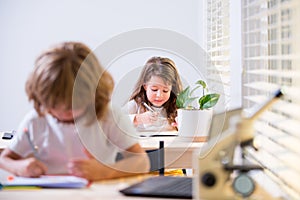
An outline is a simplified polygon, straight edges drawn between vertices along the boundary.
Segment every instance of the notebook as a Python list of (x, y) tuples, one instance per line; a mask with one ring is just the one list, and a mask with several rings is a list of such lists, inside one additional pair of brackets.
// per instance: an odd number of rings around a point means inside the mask
[(88, 186), (89, 181), (83, 178), (72, 176), (65, 176), (49, 175), (45, 175), (37, 178), (33, 178), (23, 177), (12, 176), (5, 181), (1, 182), (1, 185), (5, 187), (22, 186), (34, 186), (46, 188), (82, 188)]
[[(193, 177), (158, 176), (156, 177), (152, 177), (136, 184), (130, 186), (119, 191), (128, 196), (135, 196), (154, 197), (166, 198), (189, 199), (193, 198), (192, 186), (193, 182)], [(233, 109), (229, 111), (216, 113), (213, 116), (209, 132), (208, 140), (214, 137), (216, 137), (221, 133), (228, 128), (229, 124), (229, 119), (233, 116), (241, 114), (241, 109), (240, 108), (236, 109)]]

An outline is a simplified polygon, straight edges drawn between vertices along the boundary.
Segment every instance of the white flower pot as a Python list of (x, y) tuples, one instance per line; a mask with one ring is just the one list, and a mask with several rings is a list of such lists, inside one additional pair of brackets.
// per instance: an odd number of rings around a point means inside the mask
[(204, 110), (196, 110), (178, 109), (178, 116), (177, 120), (178, 126), (178, 135), (182, 137), (204, 137), (208, 136), (210, 125), (212, 119), (213, 111), (212, 109)]

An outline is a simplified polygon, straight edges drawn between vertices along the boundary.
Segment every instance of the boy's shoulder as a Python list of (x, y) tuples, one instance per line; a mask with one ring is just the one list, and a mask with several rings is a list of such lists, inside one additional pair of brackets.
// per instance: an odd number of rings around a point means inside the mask
[(25, 118), (30, 119), (34, 119), (41, 118), (41, 116), (39, 116), (39, 115), (35, 109), (32, 109), (26, 113)]
[(37, 111), (33, 109), (31, 110), (27, 113), (26, 114), (23, 121), (28, 122), (26, 123), (31, 122), (36, 122), (41, 123), (46, 122), (46, 117), (44, 116), (40, 116), (37, 112)]
[(22, 121), (21, 122), (18, 127), (18, 131), (22, 131), (26, 126), (26, 128), (31, 127), (39, 128), (40, 129), (38, 130), (43, 129), (47, 126), (48, 123), (45, 117), (46, 116), (41, 116), (33, 109), (26, 113)]

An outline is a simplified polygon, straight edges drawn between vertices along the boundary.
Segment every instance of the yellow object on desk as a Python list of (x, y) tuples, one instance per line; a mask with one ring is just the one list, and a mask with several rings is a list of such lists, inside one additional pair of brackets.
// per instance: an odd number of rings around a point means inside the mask
[(33, 186), (2, 186), (2, 189), (5, 190), (38, 190), (42, 189), (41, 187)]
[[(164, 176), (185, 176), (185, 175), (182, 170), (183, 169), (168, 169), (164, 171)], [(160, 173), (156, 171), (154, 172), (150, 172), (150, 174), (157, 175)]]

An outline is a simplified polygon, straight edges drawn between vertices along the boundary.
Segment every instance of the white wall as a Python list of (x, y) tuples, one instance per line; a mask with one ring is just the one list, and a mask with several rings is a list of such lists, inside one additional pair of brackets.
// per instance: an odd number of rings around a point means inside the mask
[[(143, 28), (158, 28), (172, 30), (184, 35), (202, 45), (202, 19), (202, 12), (201, 3), (196, 0), (183, 1), (181, 0), (154, 0), (150, 1), (144, 0), (77, 0), (0, 0), (0, 93), (1, 97), (0, 102), (0, 130), (9, 130), (16, 129), (20, 121), (26, 113), (31, 107), (27, 100), (24, 89), (25, 81), (33, 66), (34, 61), (37, 55), (43, 50), (56, 43), (63, 41), (75, 40), (83, 42), (93, 49), (100, 45), (112, 37), (127, 31)], [(136, 63), (144, 64), (146, 57), (141, 57), (137, 59), (133, 58)], [(117, 77), (118, 71), (112, 70), (113, 77)]]

